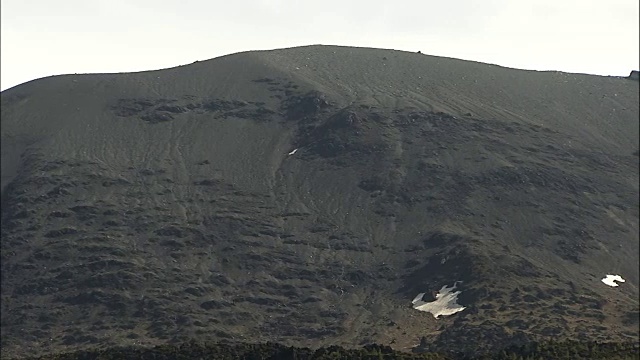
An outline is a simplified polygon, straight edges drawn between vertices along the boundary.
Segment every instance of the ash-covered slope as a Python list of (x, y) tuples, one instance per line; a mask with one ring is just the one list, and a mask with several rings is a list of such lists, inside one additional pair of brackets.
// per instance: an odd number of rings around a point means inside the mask
[[(553, 72), (534, 72), (398, 51), (327, 46), (309, 47), (242, 53), (166, 70), (127, 74), (57, 76), (27, 83), (2, 93), (2, 347), (4, 354), (27, 355), (80, 347), (163, 343), (191, 338), (220, 341), (275, 341), (306, 346), (386, 343), (407, 351), (424, 336), (435, 347), (492, 346), (547, 337), (638, 341), (638, 142), (639, 88), (635, 80)], [(431, 293), (456, 282), (463, 311), (436, 319), (411, 307), (417, 293)], [(627, 281), (615, 289), (599, 281), (608, 274), (620, 275)]]

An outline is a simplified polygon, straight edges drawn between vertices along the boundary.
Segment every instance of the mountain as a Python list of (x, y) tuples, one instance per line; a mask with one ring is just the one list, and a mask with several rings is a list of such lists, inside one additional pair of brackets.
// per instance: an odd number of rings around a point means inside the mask
[[(470, 351), (551, 339), (639, 342), (639, 83), (632, 79), (557, 72), (528, 71), (403, 51), (330, 46), (309, 46), (278, 50), (245, 52), (169, 69), (136, 73), (67, 75), (38, 79), (1, 93), (2, 216), (1, 313), (3, 356), (30, 356), (82, 348), (176, 343), (190, 339), (230, 343), (270, 341), (299, 346), (386, 344), (403, 351), (419, 348)], [(438, 316), (412, 307), (437, 300), (459, 310)], [(610, 286), (600, 281), (614, 274), (626, 280)]]

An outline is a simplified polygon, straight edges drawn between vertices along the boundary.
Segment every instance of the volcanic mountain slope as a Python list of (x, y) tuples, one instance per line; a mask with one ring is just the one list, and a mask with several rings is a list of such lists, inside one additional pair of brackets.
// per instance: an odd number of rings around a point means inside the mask
[[(435, 349), (492, 347), (550, 337), (599, 340), (638, 341), (639, 275), (638, 82), (629, 79), (554, 72), (533, 72), (400, 51), (327, 46), (308, 47), (241, 53), (175, 68), (141, 73), (55, 76), (24, 84), (2, 92), (2, 316), (2, 350), (5, 355), (30, 355), (95, 346), (150, 345), (193, 339), (216, 341), (273, 341), (302, 346), (340, 345), (355, 346), (376, 341), (407, 351), (423, 338)], [(456, 283), (463, 312), (437, 318), (410, 305), (418, 293), (430, 293)], [(599, 281), (608, 274), (620, 275), (627, 281), (614, 288)]]

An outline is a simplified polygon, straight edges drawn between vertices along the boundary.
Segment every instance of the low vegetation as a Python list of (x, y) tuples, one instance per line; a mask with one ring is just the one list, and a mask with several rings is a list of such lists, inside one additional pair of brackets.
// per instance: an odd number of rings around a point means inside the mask
[(173, 359), (213, 359), (226, 360), (243, 359), (252, 360), (281, 359), (309, 360), (370, 359), (423, 359), (427, 360), (448, 359), (472, 360), (489, 359), (559, 359), (640, 359), (639, 343), (605, 343), (568, 341), (570, 342), (559, 342), (533, 343), (522, 346), (507, 348), (497, 353), (471, 355), (434, 353), (410, 353), (395, 351), (391, 347), (373, 344), (357, 349), (347, 349), (337, 346), (326, 347), (317, 349), (290, 347), (275, 343), (230, 345), (226, 344), (200, 344), (193, 342), (177, 345), (164, 345), (151, 348), (114, 348), (102, 350), (86, 350), (70, 353), (46, 355), (31, 360), (85, 360), (94, 359), (98, 360), (123, 359), (152, 359), (156, 360)]

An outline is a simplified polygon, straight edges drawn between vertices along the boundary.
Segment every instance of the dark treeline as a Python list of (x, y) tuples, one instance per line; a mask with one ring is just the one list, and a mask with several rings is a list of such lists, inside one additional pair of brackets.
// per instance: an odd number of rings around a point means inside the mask
[(387, 346), (377, 345), (368, 345), (359, 349), (347, 349), (337, 346), (316, 349), (289, 347), (276, 343), (254, 344), (200, 344), (192, 342), (176, 346), (172, 345), (164, 345), (151, 348), (118, 348), (95, 350), (84, 350), (71, 353), (52, 354), (30, 359), (47, 360), (98, 360), (125, 359), (158, 360), (202, 359), (237, 360), (337, 360), (341, 359), (366, 360), (420, 359), (431, 360), (474, 360), (495, 359), (500, 360), (525, 359), (529, 360), (548, 359), (640, 359), (639, 343), (556, 342), (534, 343), (516, 347), (510, 347), (493, 354), (458, 355), (439, 353), (409, 353), (396, 351)]

